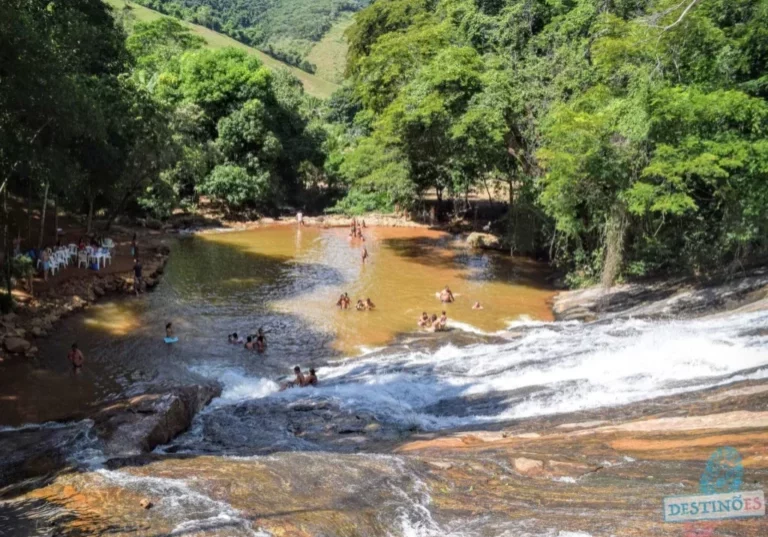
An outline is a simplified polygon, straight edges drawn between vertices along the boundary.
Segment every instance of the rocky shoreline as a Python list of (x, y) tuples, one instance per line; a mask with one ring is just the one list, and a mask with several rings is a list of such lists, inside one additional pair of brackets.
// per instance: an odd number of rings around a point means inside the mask
[[(14, 311), (0, 317), (0, 339), (4, 353), (0, 353), (0, 362), (13, 357), (33, 358), (37, 353), (36, 340), (48, 336), (59, 321), (68, 316), (81, 311), (102, 298), (109, 296), (134, 294), (133, 272), (129, 271), (104, 274), (90, 271), (79, 277), (73, 278), (15, 307)], [(170, 252), (167, 246), (148, 248), (142, 259), (144, 275), (142, 285), (143, 293), (152, 289), (158, 284), (166, 266)]]

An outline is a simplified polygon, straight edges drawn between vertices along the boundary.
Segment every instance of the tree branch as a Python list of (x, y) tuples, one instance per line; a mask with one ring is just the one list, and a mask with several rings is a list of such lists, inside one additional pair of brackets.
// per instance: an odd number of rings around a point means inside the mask
[(680, 23), (681, 23), (684, 18), (689, 11), (700, 1), (698, 0), (692, 0), (688, 5), (683, 11), (677, 20), (671, 24), (663, 28), (662, 31), (667, 31), (674, 27)]

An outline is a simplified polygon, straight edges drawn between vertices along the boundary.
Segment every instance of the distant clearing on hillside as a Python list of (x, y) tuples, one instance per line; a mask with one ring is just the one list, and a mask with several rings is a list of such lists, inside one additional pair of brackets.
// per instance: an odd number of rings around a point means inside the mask
[[(307, 93), (320, 98), (327, 98), (338, 88), (337, 84), (308, 73), (299, 69), (285, 64), (255, 49), (226, 36), (204, 27), (183, 21), (179, 21), (195, 33), (205, 39), (209, 47), (216, 49), (228, 47), (238, 48), (257, 56), (267, 66), (274, 69), (287, 69), (301, 81)], [(166, 16), (130, 1), (124, 0), (102, 0), (119, 12), (127, 13), (137, 21), (143, 22), (150, 21)]]
[(355, 21), (352, 13), (345, 13), (332, 27), (322, 40), (315, 45), (307, 56), (307, 60), (316, 66), (316, 75), (324, 79), (338, 83), (343, 81), (348, 46), (344, 34), (345, 30)]

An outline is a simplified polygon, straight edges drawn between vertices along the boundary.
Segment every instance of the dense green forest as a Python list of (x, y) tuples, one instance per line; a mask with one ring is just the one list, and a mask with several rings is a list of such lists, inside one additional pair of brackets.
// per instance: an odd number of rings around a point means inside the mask
[(254, 46), (280, 60), (312, 73), (316, 68), (305, 59), (311, 49), (329, 30), (342, 12), (356, 11), (368, 4), (370, 0), (329, 0), (325, 1), (305, 0), (134, 0), (141, 4), (166, 14), (216, 30), (247, 44)]
[(668, 270), (699, 272), (722, 267), (735, 268), (766, 253), (768, 194), (768, 0), (378, 0), (359, 14), (349, 32), (348, 87), (333, 100), (352, 136), (339, 163), (339, 171), (352, 187), (345, 203), (379, 205), (383, 202), (407, 204), (429, 189), (455, 198), (486, 181), (505, 182), (509, 189), (509, 234), (513, 249), (546, 251), (555, 262), (569, 271), (572, 285)]
[[(177, 208), (194, 209), (200, 195), (208, 196), (232, 214), (274, 214), (296, 210), (352, 213), (399, 208), (417, 216), (436, 196), (439, 218), (467, 216), (472, 193), (504, 192), (505, 215), (492, 226), (507, 238), (511, 251), (546, 256), (566, 272), (571, 285), (668, 272), (699, 273), (725, 268), (735, 270), (767, 254), (768, 142), (768, 0), (611, 0), (377, 0), (359, 13), (347, 33), (349, 49), (345, 86), (325, 102), (307, 96), (292, 74), (267, 69), (259, 60), (235, 49), (209, 50), (180, 23), (168, 18), (127, 26), (98, 0), (8, 0), (0, 5), (0, 177), (2, 192), (47, 205), (48, 198), (85, 217), (89, 229), (95, 214), (108, 223), (125, 212), (164, 218)], [(4, 216), (5, 242), (14, 233)]]

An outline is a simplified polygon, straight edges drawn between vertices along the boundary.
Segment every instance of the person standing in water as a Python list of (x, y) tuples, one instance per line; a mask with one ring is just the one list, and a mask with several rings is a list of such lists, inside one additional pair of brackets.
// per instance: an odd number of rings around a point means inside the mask
[(362, 251), (362, 263), (365, 264), (368, 257), (369, 257), (367, 249), (365, 246), (363, 246)]
[(84, 364), (84, 357), (83, 353), (79, 349), (77, 343), (73, 343), (67, 357), (71, 364), (75, 374), (79, 374)]
[(257, 336), (255, 341), (257, 350), (259, 353), (263, 353), (266, 349), (266, 339), (262, 328), (259, 328)]
[(134, 291), (137, 297), (138, 296), (141, 288), (142, 274), (142, 266), (138, 258), (135, 258), (134, 261), (133, 272), (134, 270)]
[(174, 335), (172, 324), (171, 322), (168, 322), (165, 327), (166, 333), (166, 337), (168, 338), (172, 338), (174, 337), (173, 333)]
[(446, 285), (444, 289), (440, 292), (439, 297), (442, 302), (446, 303), (450, 303), (455, 301), (455, 298), (453, 294), (448, 285)]

